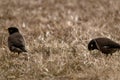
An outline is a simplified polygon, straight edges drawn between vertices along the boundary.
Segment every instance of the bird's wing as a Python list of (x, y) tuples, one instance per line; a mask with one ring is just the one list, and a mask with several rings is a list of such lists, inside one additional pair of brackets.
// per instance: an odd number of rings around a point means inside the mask
[(23, 37), (18, 38), (15, 40), (17, 40), (16, 43), (17, 45), (16, 46), (20, 47), (18, 46), (24, 47), (25, 45), (25, 43)]
[(106, 45), (104, 46), (103, 47), (103, 48), (108, 49), (111, 47)]
[(25, 45), (24, 39), (23, 38), (21, 34), (17, 34), (17, 33), (12, 36), (11, 37), (10, 39), (12, 40), (10, 40), (13, 46), (18, 47), (24, 47)]
[(105, 38), (106, 39), (103, 38), (101, 39), (100, 39), (97, 41), (99, 45), (100, 46), (104, 48), (120, 48), (120, 44), (117, 43), (109, 39)]
[[(109, 43), (103, 46), (107, 48), (120, 48), (120, 45), (119, 44), (115, 42), (110, 42), (112, 43), (108, 42)], [(106, 46), (107, 46), (108, 47), (106, 47)]]

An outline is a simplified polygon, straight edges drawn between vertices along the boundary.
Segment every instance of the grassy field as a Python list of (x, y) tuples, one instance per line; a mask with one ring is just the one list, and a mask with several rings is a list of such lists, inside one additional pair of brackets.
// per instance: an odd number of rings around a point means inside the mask
[[(99, 37), (108, 37), (116, 42), (120, 43), (120, 0), (0, 0), (0, 80), (120, 80), (120, 51), (116, 52), (111, 56), (106, 57), (105, 55), (100, 52), (95, 50), (96, 51), (89, 52), (87, 48), (87, 44), (91, 39)], [(10, 52), (7, 46), (7, 39), (9, 34), (5, 29), (11, 26), (17, 26), (23, 35), (26, 40), (26, 47), (28, 51), (27, 55), (24, 53), (19, 55)]]

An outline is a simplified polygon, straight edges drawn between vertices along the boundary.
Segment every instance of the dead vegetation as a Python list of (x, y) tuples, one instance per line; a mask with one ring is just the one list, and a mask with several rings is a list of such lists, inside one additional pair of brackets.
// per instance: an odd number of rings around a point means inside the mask
[[(120, 61), (119, 55), (120, 56), (119, 52), (114, 53), (113, 56), (105, 57), (105, 55), (97, 51), (94, 51), (90, 53), (87, 49), (87, 45), (89, 41), (93, 38), (100, 37), (107, 37), (119, 43), (120, 43), (120, 35), (119, 37), (120, 29), (120, 5), (120, 0), (0, 0), (0, 38), (0, 80), (120, 80), (120, 65), (119, 61)], [(16, 54), (12, 53), (8, 50), (7, 43), (8, 31), (4, 30), (10, 26), (18, 26), (18, 27), (24, 36), (26, 40), (26, 46), (28, 51), (28, 55), (22, 54), (19, 56)]]

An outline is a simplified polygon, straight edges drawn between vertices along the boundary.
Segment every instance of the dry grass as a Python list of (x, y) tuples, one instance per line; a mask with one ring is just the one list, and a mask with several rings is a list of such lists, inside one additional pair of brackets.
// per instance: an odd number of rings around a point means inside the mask
[[(93, 38), (100, 37), (107, 37), (115, 41), (120, 43), (120, 35), (119, 37), (120, 29), (120, 0), (0, 0), (0, 46), (0, 80), (120, 80), (120, 60), (119, 56), (120, 56), (119, 52), (114, 53), (113, 56), (106, 57), (98, 51), (94, 51), (90, 53), (87, 49), (87, 45), (89, 41)], [(28, 55), (22, 54), (18, 56), (12, 53), (8, 50), (7, 43), (8, 32), (3, 29), (10, 27), (8, 26), (18, 26), (18, 27), (24, 36), (26, 40), (26, 46), (28, 51)]]

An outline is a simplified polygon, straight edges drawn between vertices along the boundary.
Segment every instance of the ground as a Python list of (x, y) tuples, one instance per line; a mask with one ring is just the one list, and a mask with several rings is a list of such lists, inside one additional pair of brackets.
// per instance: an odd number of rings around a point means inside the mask
[[(87, 45), (91, 39), (99, 37), (106, 37), (111, 39), (118, 43), (120, 43), (120, 1), (118, 0), (0, 0), (0, 80), (120, 80), (120, 52), (118, 51), (111, 56), (110, 55), (107, 57), (99, 51), (95, 50), (91, 52), (87, 50)], [(11, 26), (15, 26), (18, 27), (21, 33), (24, 37), (26, 41), (26, 48), (29, 52), (17, 55), (17, 53), (13, 53), (9, 51), (7, 44), (7, 39), (9, 35), (6, 29)]]

